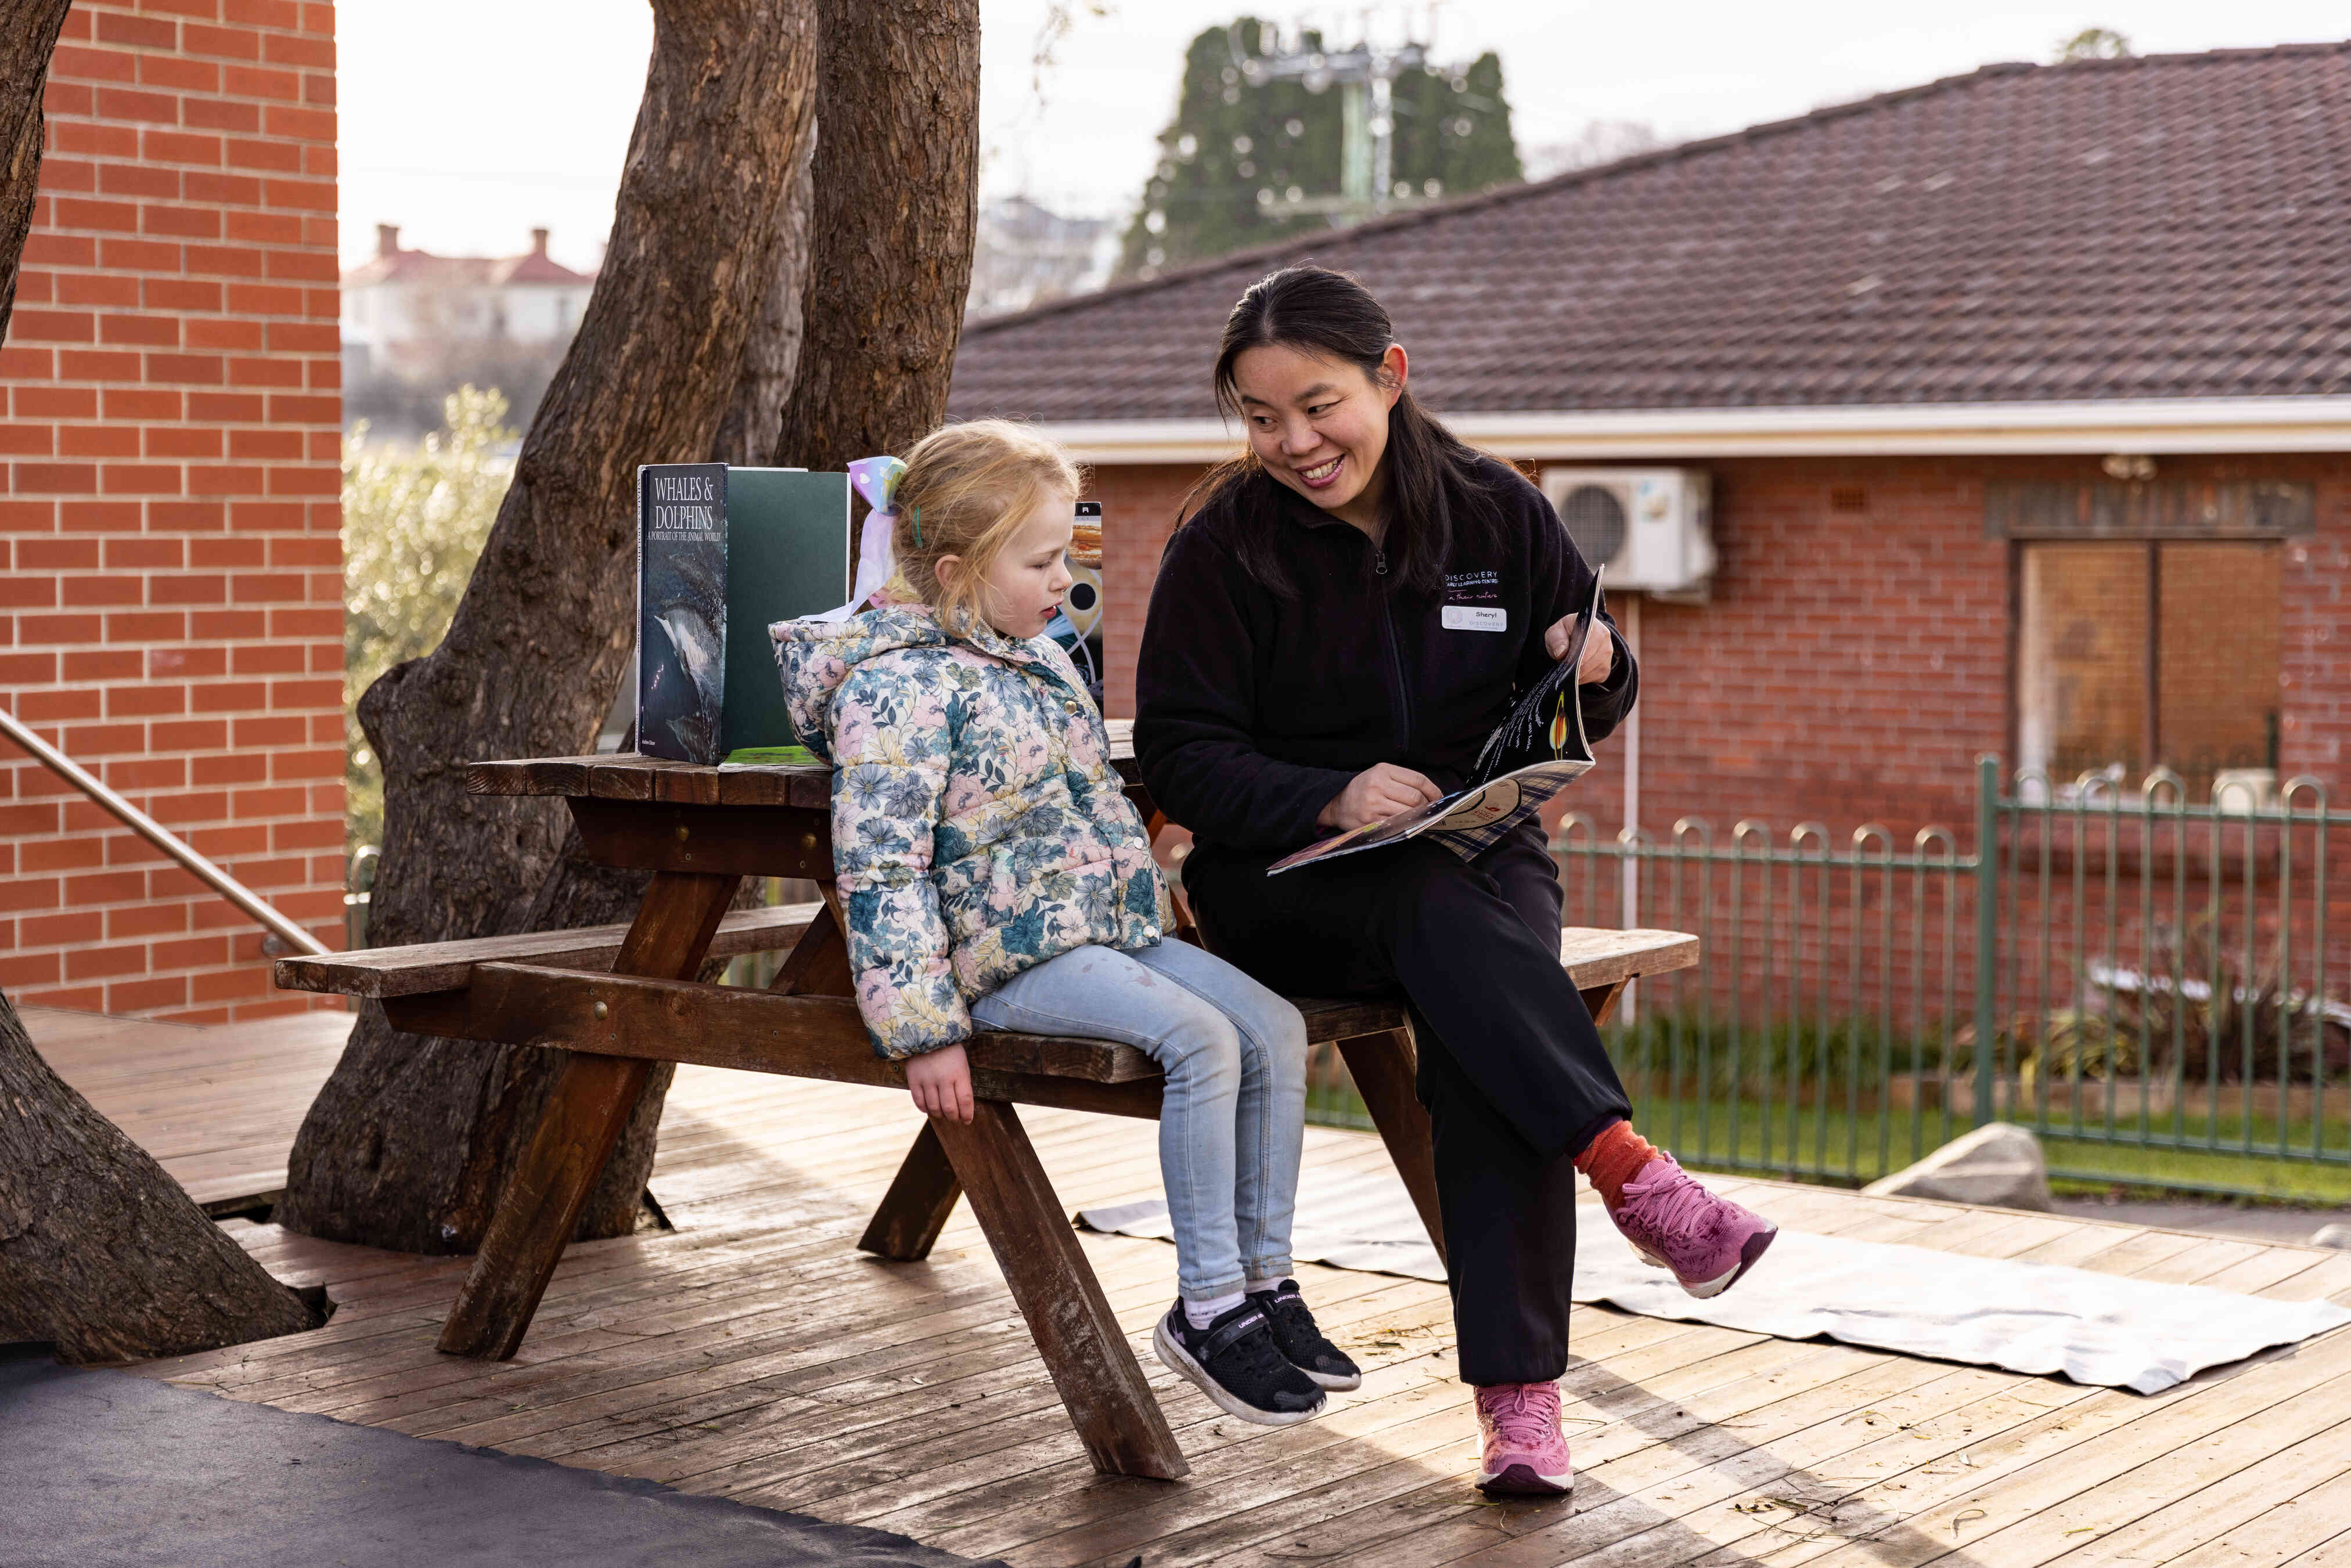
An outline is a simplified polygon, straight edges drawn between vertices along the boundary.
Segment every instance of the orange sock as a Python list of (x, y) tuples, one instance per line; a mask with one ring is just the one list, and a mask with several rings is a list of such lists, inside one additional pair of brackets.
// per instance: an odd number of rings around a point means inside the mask
[(1573, 1162), (1575, 1169), (1585, 1176), (1611, 1208), (1621, 1205), (1623, 1185), (1635, 1178), (1646, 1164), (1660, 1157), (1660, 1152), (1635, 1132), (1628, 1121), (1617, 1120), (1602, 1130)]

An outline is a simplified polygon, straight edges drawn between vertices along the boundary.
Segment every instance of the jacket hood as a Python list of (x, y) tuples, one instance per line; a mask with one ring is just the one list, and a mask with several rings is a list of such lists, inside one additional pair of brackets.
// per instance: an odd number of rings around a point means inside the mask
[(940, 627), (928, 605), (889, 604), (835, 622), (800, 620), (774, 622), (768, 627), (792, 723), (801, 743), (828, 763), (833, 759), (834, 699), (842, 683), (858, 665), (882, 655), (905, 649), (945, 648), (960, 643), (1008, 663), (1024, 664), (1037, 662), (1037, 650), (982, 626), (970, 634), (952, 633)]

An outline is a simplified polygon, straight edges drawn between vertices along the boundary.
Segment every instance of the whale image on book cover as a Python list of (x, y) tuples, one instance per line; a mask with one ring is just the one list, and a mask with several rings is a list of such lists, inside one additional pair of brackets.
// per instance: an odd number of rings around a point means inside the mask
[(741, 751), (793, 746), (797, 741), (764, 633), (769, 623), (823, 612), (850, 590), (849, 490), (846, 474), (698, 463), (643, 465), (638, 470), (639, 604), (637, 751), (642, 755), (708, 765)]

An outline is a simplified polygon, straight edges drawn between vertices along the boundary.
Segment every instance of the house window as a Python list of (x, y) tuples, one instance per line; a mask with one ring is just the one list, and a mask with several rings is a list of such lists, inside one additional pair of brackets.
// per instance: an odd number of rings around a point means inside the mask
[(2276, 768), (2279, 722), (2279, 545), (2267, 541), (2023, 542), (2018, 652), (2017, 726), (2020, 760), (2061, 787), (2080, 775), (2120, 763), (2132, 781), (2159, 764), (2182, 775), (2191, 800), (2202, 801), (2220, 768)]

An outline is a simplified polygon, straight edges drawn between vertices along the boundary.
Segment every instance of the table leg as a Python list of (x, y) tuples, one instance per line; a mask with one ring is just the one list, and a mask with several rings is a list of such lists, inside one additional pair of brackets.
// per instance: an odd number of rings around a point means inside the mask
[(1409, 1030), (1399, 1030), (1340, 1040), (1340, 1052), (1441, 1260), (1445, 1255), (1445, 1245), (1435, 1170), (1431, 1124), (1415, 1089), (1416, 1052)]
[(959, 1177), (1070, 1416), (1098, 1471), (1175, 1479), (1189, 1472), (1186, 1462), (1011, 1104), (982, 1099), (969, 1125), (935, 1120), (931, 1124)]
[(787, 955), (768, 989), (780, 995), (853, 996), (854, 987), (849, 966), (842, 914), (832, 882), (820, 881), (818, 884), (824, 904), (799, 940)]
[(895, 1260), (911, 1261), (927, 1258), (964, 1190), (934, 1124), (927, 1120), (858, 1244), (860, 1249)]
[(1580, 993), (1595, 1026), (1604, 1023), (1613, 1011), (1626, 985), (1627, 980), (1618, 980), (1583, 990)]
[[(557, 1079), (528, 1148), (507, 1183), (470, 1273), (444, 1324), (438, 1347), (444, 1352), (483, 1359), (509, 1359), (519, 1346), (590, 1188), (614, 1147), (643, 1089), (652, 1064), (644, 1060), (571, 1053)], [(667, 979), (693, 979), (740, 880), (734, 873), (661, 873), (653, 875), (612, 971)]]

